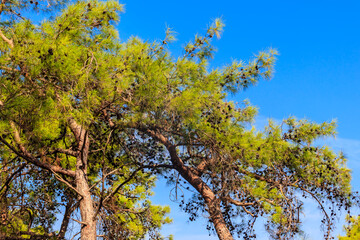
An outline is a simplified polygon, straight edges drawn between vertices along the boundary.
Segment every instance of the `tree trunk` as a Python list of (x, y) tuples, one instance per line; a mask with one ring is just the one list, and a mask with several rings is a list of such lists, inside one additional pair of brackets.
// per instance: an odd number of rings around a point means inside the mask
[(234, 239), (227, 226), (225, 221), (221, 210), (220, 205), (219, 199), (217, 199), (214, 193), (208, 185), (202, 180), (200, 176), (196, 174), (196, 170), (185, 165), (181, 158), (177, 154), (176, 146), (171, 143), (165, 136), (158, 132), (148, 129), (140, 127), (140, 131), (142, 131), (148, 134), (153, 137), (158, 141), (162, 143), (167, 149), (170, 155), (171, 161), (175, 168), (183, 178), (195, 188), (204, 200), (208, 208), (207, 210), (214, 225), (214, 227), (220, 240), (232, 240)]
[(215, 229), (220, 240), (233, 240), (233, 237), (228, 228), (226, 225), (220, 206), (219, 202), (216, 198), (210, 202), (206, 201), (205, 197), (205, 201), (208, 207), (208, 212), (210, 216), (210, 218), (213, 223)]
[(96, 224), (94, 203), (91, 196), (90, 188), (88, 184), (87, 173), (88, 162), (89, 144), (88, 132), (80, 125), (76, 123), (74, 119), (69, 119), (69, 124), (72, 131), (73, 132), (78, 143), (78, 155), (76, 161), (75, 179), (76, 187), (77, 192), (81, 195), (81, 199), (79, 205), (81, 217), (81, 240), (96, 240)]
[(220, 240), (232, 240), (234, 239), (227, 226), (225, 221), (221, 210), (220, 205), (219, 199), (217, 199), (215, 195), (208, 185), (197, 175), (193, 172), (191, 168), (185, 166), (183, 162), (177, 155), (175, 146), (167, 146), (170, 154), (172, 163), (176, 166), (176, 169), (184, 179), (185, 179), (197, 190), (204, 200), (208, 208), (207, 210), (210, 216), (210, 218), (213, 223), (215, 229)]
[(95, 212), (93, 202), (88, 184), (84, 170), (80, 168), (76, 170), (76, 186), (77, 190), (82, 196), (83, 197), (80, 202), (80, 210), (82, 226), (81, 231), (81, 240), (96, 240), (96, 221), (94, 218)]

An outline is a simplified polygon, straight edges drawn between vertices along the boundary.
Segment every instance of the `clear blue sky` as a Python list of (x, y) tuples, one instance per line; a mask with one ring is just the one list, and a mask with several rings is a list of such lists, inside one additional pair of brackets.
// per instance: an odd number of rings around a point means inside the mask
[[(218, 50), (212, 63), (212, 67), (220, 67), (234, 59), (247, 60), (259, 51), (270, 47), (278, 49), (280, 53), (276, 66), (275, 78), (268, 82), (261, 82), (256, 86), (233, 97), (237, 102), (247, 98), (255, 105), (259, 107), (259, 122), (256, 126), (262, 126), (267, 118), (283, 119), (291, 115), (301, 118), (305, 117), (319, 122), (338, 119), (338, 136), (336, 140), (330, 140), (326, 142), (337, 150), (342, 150), (347, 154), (354, 176), (353, 184), (359, 186), (360, 162), (360, 93), (360, 20), (359, 16), (360, 0), (324, 1), (285, 1), (269, 0), (247, 1), (236, 0), (228, 1), (198, 0), (168, 1), (128, 0), (123, 2), (127, 11), (123, 14), (119, 26), (120, 36), (124, 41), (132, 35), (151, 41), (163, 39), (166, 24), (178, 32), (178, 40), (170, 47), (176, 55), (181, 53), (181, 47), (197, 33), (204, 33), (212, 19), (222, 17), (226, 25), (222, 38), (214, 42)], [(176, 205), (168, 200), (168, 190), (161, 181), (153, 201), (164, 204), (172, 204), (174, 223), (163, 230), (165, 234), (173, 233), (176, 239), (209, 239), (203, 222), (186, 224), (186, 215), (178, 211)], [(308, 232), (308, 239), (317, 239), (321, 236), (319, 231), (320, 227), (319, 211), (310, 203), (304, 221), (304, 227)]]
[(172, 27), (178, 34), (178, 40), (171, 47), (177, 55), (181, 52), (181, 47), (197, 33), (204, 33), (211, 20), (217, 17), (222, 17), (226, 25), (222, 38), (214, 42), (218, 50), (211, 65), (220, 67), (234, 59), (240, 59), (247, 60), (259, 51), (270, 47), (278, 49), (280, 53), (276, 66), (276, 74), (271, 82), (262, 82), (257, 86), (239, 95), (238, 99), (249, 98), (251, 102), (259, 107), (261, 115), (281, 119), (290, 115), (310, 118), (317, 121), (329, 120), (335, 118), (339, 121), (339, 136), (349, 138), (357, 138), (360, 134), (360, 128), (355, 127), (356, 120), (360, 118), (360, 93), (360, 35), (359, 31), (360, 23), (359, 13), (360, 9), (360, 1), (262, 1), (208, 1), (203, 0), (193, 1), (162, 1), (130, 0), (121, 2), (125, 4), (126, 11), (122, 16), (121, 21), (118, 26), (121, 39), (126, 40), (130, 35), (135, 35), (145, 40), (161, 40), (164, 36), (165, 25)]

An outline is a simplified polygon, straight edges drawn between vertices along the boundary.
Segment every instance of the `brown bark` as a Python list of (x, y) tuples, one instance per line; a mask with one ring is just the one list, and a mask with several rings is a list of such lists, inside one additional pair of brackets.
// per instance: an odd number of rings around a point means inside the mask
[(176, 167), (182, 177), (188, 181), (200, 194), (203, 198), (208, 208), (207, 210), (209, 214), (210, 218), (214, 225), (214, 227), (220, 240), (234, 240), (225, 222), (220, 206), (220, 202), (207, 184), (203, 182), (201, 178), (193, 173), (190, 168), (184, 165), (182, 161), (177, 155), (175, 146), (171, 145), (168, 149), (171, 156), (171, 160)]
[(13, 40), (12, 39), (8, 39), (3, 33), (0, 28), (0, 36), (3, 40), (4, 41), (9, 44), (9, 45), (12, 49), (14, 47)]
[(168, 139), (161, 134), (152, 130), (147, 129), (144, 131), (160, 142), (166, 147), (169, 152), (171, 159), (171, 161), (175, 167), (175, 168), (185, 180), (191, 184), (199, 193), (203, 198), (208, 208), (207, 210), (214, 225), (214, 227), (220, 240), (233, 240), (233, 237), (228, 228), (224, 219), (220, 206), (220, 201), (215, 195), (209, 186), (196, 174), (196, 169), (193, 169), (185, 165), (181, 158), (177, 154), (176, 146), (171, 143)]
[(86, 176), (81, 168), (82, 167), (77, 168), (76, 173), (76, 177), (75, 181), (76, 183), (76, 187), (78, 191), (82, 196), (82, 198), (80, 201), (80, 207), (79, 205), (80, 210), (82, 226), (81, 229), (81, 240), (96, 240), (96, 220), (94, 220), (94, 216), (95, 212), (94, 211), (93, 200), (91, 199), (91, 195)]
[(211, 201), (205, 201), (208, 207), (208, 212), (210, 216), (210, 218), (214, 225), (214, 227), (220, 240), (233, 240), (233, 237), (230, 232), (227, 226), (226, 225), (224, 218), (221, 211), (220, 205), (220, 201), (218, 199), (214, 199)]
[(61, 225), (60, 230), (57, 237), (59, 240), (63, 240), (65, 239), (65, 235), (67, 231), (68, 226), (70, 219), (70, 217), (75, 208), (77, 208), (77, 204), (74, 204), (74, 200), (71, 196), (68, 201), (66, 206), (64, 215), (63, 220)]
[(94, 204), (91, 195), (90, 188), (88, 184), (87, 173), (87, 168), (89, 148), (89, 140), (87, 131), (80, 125), (76, 123), (74, 119), (69, 119), (69, 124), (72, 131), (73, 132), (78, 143), (78, 150), (79, 152), (77, 157), (76, 164), (75, 177), (76, 189), (81, 196), (82, 197), (79, 204), (82, 225), (81, 230), (81, 240), (96, 240), (96, 224)]

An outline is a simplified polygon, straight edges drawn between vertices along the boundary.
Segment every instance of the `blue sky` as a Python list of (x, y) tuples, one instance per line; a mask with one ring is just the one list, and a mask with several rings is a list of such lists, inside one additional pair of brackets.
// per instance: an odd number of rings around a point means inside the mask
[[(360, 128), (358, 127), (360, 118), (360, 46), (359, 19), (360, 1), (324, 1), (320, 0), (316, 1), (266, 1), (262, 0), (254, 1), (229, 0), (217, 1), (210, 0), (188, 1), (129, 0), (123, 2), (126, 10), (118, 26), (120, 36), (124, 41), (134, 34), (147, 41), (159, 40), (164, 37), (164, 31), (166, 24), (178, 33), (178, 41), (170, 46), (176, 57), (181, 51), (181, 47), (193, 38), (196, 33), (204, 33), (211, 20), (221, 16), (226, 25), (222, 38), (213, 42), (218, 50), (212, 63), (212, 67), (221, 67), (235, 59), (247, 60), (259, 51), (272, 47), (280, 52), (276, 66), (276, 73), (271, 81), (262, 81), (255, 87), (231, 97), (235, 101), (241, 101), (246, 98), (260, 109), (257, 126), (262, 127), (268, 117), (280, 120), (289, 116), (304, 117), (318, 122), (338, 119), (338, 135), (336, 139), (323, 140), (337, 151), (344, 151), (349, 161), (349, 166), (354, 172), (353, 186), (358, 190), (360, 182)], [(188, 224), (186, 214), (180, 212), (175, 204), (168, 200), (170, 188), (166, 188), (163, 182), (159, 182), (154, 199), (158, 204), (171, 204), (174, 223), (164, 229), (164, 234), (174, 234), (176, 240), (189, 239), (217, 239), (208, 237), (204, 221), (199, 220), (195, 223)], [(307, 203), (308, 208), (305, 212), (304, 225), (308, 239), (321, 239), (319, 212), (312, 203)], [(341, 222), (339, 225), (337, 232), (341, 231)]]
[(222, 38), (214, 42), (218, 50), (211, 65), (220, 67), (228, 63), (233, 59), (240, 59), (247, 60), (259, 51), (270, 47), (278, 49), (280, 53), (276, 66), (276, 74), (271, 82), (261, 82), (258, 86), (238, 95), (239, 100), (249, 98), (251, 102), (259, 107), (261, 115), (281, 119), (290, 115), (310, 118), (316, 121), (323, 121), (335, 118), (339, 120), (339, 135), (348, 138), (357, 138), (360, 134), (360, 128), (356, 128), (355, 123), (360, 116), (360, 109), (355, 106), (360, 103), (359, 91), (360, 87), (360, 48), (359, 19), (357, 15), (360, 8), (360, 1), (231, 1), (187, 1), (159, 1), (131, 0), (123, 2), (126, 10), (118, 27), (121, 39), (126, 40), (129, 36), (134, 35), (149, 41), (163, 39), (166, 24), (178, 32), (178, 41), (171, 47), (177, 55), (181, 52), (181, 47), (197, 33), (204, 33), (211, 20), (217, 17), (222, 17), (226, 25)]

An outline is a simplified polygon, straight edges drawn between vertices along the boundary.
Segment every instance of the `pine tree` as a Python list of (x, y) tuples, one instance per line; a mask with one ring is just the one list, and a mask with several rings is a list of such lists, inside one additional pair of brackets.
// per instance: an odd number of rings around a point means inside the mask
[[(253, 227), (257, 218), (267, 218), (266, 228), (273, 239), (291, 239), (301, 231), (302, 199), (308, 197), (313, 198), (323, 213), (326, 239), (330, 238), (337, 208), (348, 208), (353, 204), (349, 171), (344, 155), (335, 153), (326, 146), (314, 146), (314, 140), (335, 134), (335, 122), (315, 123), (307, 120), (285, 119), (282, 124), (270, 123), (263, 132), (249, 127), (257, 112), (255, 107), (246, 102), (237, 104), (227, 99), (228, 94), (236, 93), (254, 85), (260, 80), (271, 78), (277, 52), (271, 49), (260, 53), (248, 62), (235, 62), (221, 69), (211, 69), (209, 65), (214, 49), (211, 44), (212, 39), (221, 35), (223, 24), (218, 18), (203, 36), (198, 36), (184, 48), (184, 55), (177, 58), (171, 55), (167, 45), (176, 38), (169, 28), (162, 42), (145, 42), (135, 37), (123, 43), (119, 40), (114, 25), (123, 6), (111, 1), (81, 1), (66, 8), (53, 20), (44, 21), (39, 25), (23, 19), (10, 20), (1, 28), (0, 83), (0, 134), (1, 164), (4, 169), (0, 193), (9, 201), (1, 202), (4, 218), (2, 229), (9, 230), (8, 223), (20, 222), (14, 234), (62, 237), (74, 211), (80, 210), (81, 239), (96, 239), (97, 234), (109, 239), (126, 238), (141, 238), (149, 231), (155, 239), (162, 224), (169, 222), (164, 216), (168, 211), (167, 207), (153, 206), (148, 199), (156, 176), (163, 176), (174, 185), (175, 192), (188, 188), (194, 193), (189, 201), (177, 194), (180, 207), (189, 214), (191, 222), (204, 213), (208, 214), (208, 229), (215, 232), (221, 240), (233, 239), (235, 235), (247, 239), (256, 237)], [(61, 204), (65, 207), (63, 226), (57, 236), (51, 229), (56, 211)], [(9, 211), (19, 211), (8, 202), (23, 205), (16, 220), (7, 221)], [(3, 1), (1, 9), (10, 9), (11, 2)], [(25, 216), (28, 209), (32, 212)]]
[[(96, 235), (102, 235), (109, 239), (141, 239), (147, 234), (155, 238), (160, 237), (159, 230), (163, 224), (171, 222), (166, 216), (170, 208), (153, 205), (149, 199), (156, 178), (148, 172), (142, 171), (148, 166), (139, 166), (131, 152), (125, 151), (124, 146), (131, 148), (133, 140), (114, 128), (107, 128), (98, 118), (102, 111), (99, 103), (105, 104), (114, 88), (109, 86), (113, 80), (114, 71), (119, 65), (120, 58), (111, 63), (107, 60), (121, 48), (114, 26), (110, 23), (118, 20), (118, 12), (122, 11), (122, 6), (115, 2), (79, 2), (64, 9), (59, 17), (36, 25), (29, 20), (12, 18), (14, 9), (24, 10), (23, 2), (3, 1), (1, 5), (5, 20), (3, 22), (5, 27), (1, 28), (0, 63), (0, 155), (1, 177), (0, 202), (2, 218), (0, 229), (3, 239), (64, 239), (69, 227), (69, 221), (76, 221), (81, 225), (81, 239), (96, 239)], [(63, 215), (61, 227), (57, 232), (53, 230), (56, 219), (59, 215)], [(74, 219), (79, 211), (81, 219)], [(15, 12), (15, 17), (23, 15)], [(40, 8), (42, 2), (35, 4)]]

